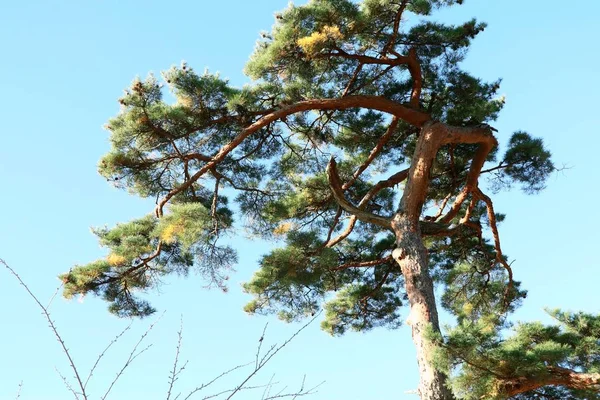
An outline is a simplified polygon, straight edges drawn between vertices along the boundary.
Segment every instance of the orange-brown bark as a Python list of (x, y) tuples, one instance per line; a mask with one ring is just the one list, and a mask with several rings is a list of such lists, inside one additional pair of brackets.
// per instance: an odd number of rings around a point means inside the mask
[(174, 196), (187, 189), (205, 173), (213, 168), (248, 137), (271, 123), (296, 113), (312, 110), (341, 110), (353, 108), (368, 108), (388, 113), (416, 126), (421, 126), (430, 119), (429, 115), (419, 110), (415, 110), (383, 97), (357, 95), (334, 99), (318, 99), (302, 101), (279, 109), (263, 116), (240, 132), (232, 141), (225, 145), (202, 167), (188, 180), (166, 194), (158, 203), (155, 211), (157, 216), (162, 216), (164, 206)]
[(570, 369), (557, 367), (548, 367), (546, 375), (540, 378), (531, 378), (525, 377), (517, 379), (505, 381), (500, 383), (500, 389), (502, 393), (509, 397), (541, 388), (545, 386), (562, 386), (574, 389), (600, 389), (600, 373), (579, 373)]

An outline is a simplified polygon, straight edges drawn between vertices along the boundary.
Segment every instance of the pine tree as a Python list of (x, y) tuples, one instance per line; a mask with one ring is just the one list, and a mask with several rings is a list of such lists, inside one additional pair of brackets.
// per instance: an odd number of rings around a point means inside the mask
[[(433, 22), (428, 16), (438, 8), (461, 5), (460, 0), (313, 0), (304, 6), (290, 6), (278, 15), (272, 33), (264, 33), (244, 70), (254, 83), (239, 89), (212, 73), (199, 74), (185, 64), (162, 73), (176, 103), (163, 101), (164, 89), (157, 78), (137, 79), (119, 100), (123, 110), (107, 124), (113, 149), (100, 160), (99, 172), (114, 184), (139, 196), (158, 199), (154, 213), (133, 221), (93, 231), (109, 252), (107, 258), (74, 268), (63, 276), (66, 297), (93, 292), (109, 302), (111, 311), (121, 316), (147, 316), (155, 310), (138, 293), (158, 285), (162, 276), (197, 270), (212, 284), (225, 289), (226, 271), (237, 262), (236, 250), (221, 244), (220, 237), (244, 228), (279, 245), (261, 259), (259, 269), (243, 289), (255, 297), (244, 309), (250, 313), (276, 313), (285, 321), (298, 320), (324, 307), (323, 329), (332, 335), (400, 325), (402, 308), (407, 308), (421, 376), (418, 391), (421, 399), (539, 398), (595, 399), (600, 377), (600, 319), (594, 315), (552, 312), (558, 325), (518, 324), (510, 337), (507, 316), (525, 296), (501, 247), (498, 225), (505, 216), (496, 212), (488, 192), (519, 186), (527, 193), (539, 192), (555, 168), (541, 140), (519, 130), (510, 137), (504, 153), (500, 153), (495, 129), (491, 127), (505, 101), (498, 94), (500, 81), (484, 82), (460, 68), (470, 43), (486, 26), (475, 19), (456, 26)], [(438, 304), (456, 317), (455, 328), (442, 333), (438, 319)], [(434, 284), (443, 288), (441, 299), (435, 299)]]

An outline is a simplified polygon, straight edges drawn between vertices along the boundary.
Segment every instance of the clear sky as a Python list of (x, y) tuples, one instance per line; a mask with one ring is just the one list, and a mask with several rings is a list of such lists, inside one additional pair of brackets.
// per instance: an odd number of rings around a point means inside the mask
[[(240, 86), (247, 81), (241, 71), (260, 31), (270, 29), (275, 11), (284, 8), (288, 0), (128, 1), (25, 0), (0, 2), (0, 75), (2, 79), (0, 142), (0, 254), (43, 300), (50, 297), (59, 283), (55, 276), (76, 263), (86, 263), (105, 254), (88, 228), (124, 221), (149, 213), (153, 205), (110, 187), (96, 172), (96, 162), (108, 149), (108, 134), (100, 127), (119, 110), (116, 99), (135, 76), (163, 70), (183, 60), (200, 72), (206, 66)], [(543, 306), (599, 312), (598, 230), (600, 213), (594, 202), (599, 197), (598, 159), (600, 114), (598, 108), (600, 50), (598, 20), (600, 1), (579, 0), (571, 4), (556, 0), (467, 0), (465, 5), (436, 15), (436, 19), (459, 22), (474, 16), (490, 25), (476, 40), (464, 66), (474, 74), (488, 80), (503, 77), (502, 91), (508, 102), (496, 125), (502, 143), (518, 128), (544, 138), (557, 164), (570, 167), (550, 178), (546, 192), (532, 197), (515, 190), (495, 196), (496, 211), (509, 214), (500, 228), (504, 251), (514, 260), (513, 269), (530, 295), (515, 317), (522, 320), (544, 319)], [(153, 346), (128, 370), (113, 390), (112, 399), (164, 399), (175, 349), (180, 316), (184, 318), (183, 360), (191, 360), (177, 385), (184, 393), (225, 369), (252, 359), (264, 324), (269, 322), (266, 343), (281, 342), (298, 328), (267, 317), (249, 317), (241, 310), (248, 298), (238, 285), (249, 278), (270, 245), (236, 238), (240, 261), (227, 294), (203, 290), (200, 278), (170, 278), (160, 292), (149, 294), (150, 301), (166, 314), (147, 339)], [(273, 372), (276, 380), (294, 390), (306, 373), (308, 384), (327, 381), (313, 399), (412, 399), (417, 380), (416, 362), (408, 326), (395, 331), (378, 330), (334, 339), (320, 331), (316, 322), (284, 350), (254, 383), (266, 383)], [(7, 272), (0, 269), (0, 399), (13, 399), (20, 381), (24, 381), (21, 399), (64, 399), (70, 397), (54, 368), (71, 377), (67, 362), (35, 305)], [(87, 371), (99, 352), (128, 323), (109, 314), (103, 301), (90, 297), (81, 302), (56, 299), (52, 306), (53, 317), (82, 370)], [(135, 321), (131, 331), (102, 362), (89, 388), (93, 397), (98, 399), (150, 321)], [(261, 398), (246, 392), (240, 399)], [(234, 386), (239, 381), (229, 378), (224, 384)]]

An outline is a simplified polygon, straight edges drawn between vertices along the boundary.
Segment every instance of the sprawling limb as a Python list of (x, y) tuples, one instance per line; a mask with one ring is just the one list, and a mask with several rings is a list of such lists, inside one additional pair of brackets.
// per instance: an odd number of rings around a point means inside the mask
[(387, 218), (379, 216), (364, 210), (351, 204), (345, 197), (342, 189), (342, 185), (340, 179), (337, 169), (337, 164), (332, 156), (327, 167), (327, 172), (330, 186), (334, 197), (337, 202), (344, 210), (353, 215), (360, 220), (378, 225), (391, 230), (391, 220)]
[(549, 366), (546, 369), (547, 374), (542, 378), (525, 377), (514, 379), (500, 380), (500, 390), (508, 397), (512, 397), (519, 394), (535, 390), (547, 386), (564, 386), (569, 388), (582, 390), (589, 389), (598, 389), (600, 386), (600, 373), (581, 373), (571, 369)]
[(407, 107), (396, 102), (379, 96), (365, 96), (357, 95), (334, 99), (319, 99), (302, 101), (279, 109), (262, 117), (241, 131), (234, 139), (224, 146), (201, 168), (185, 182), (170, 191), (158, 202), (155, 212), (158, 217), (162, 216), (164, 207), (172, 197), (187, 189), (202, 176), (213, 168), (248, 137), (271, 123), (292, 114), (312, 110), (341, 110), (353, 108), (368, 108), (388, 113), (416, 126), (422, 126), (429, 118), (429, 114)]

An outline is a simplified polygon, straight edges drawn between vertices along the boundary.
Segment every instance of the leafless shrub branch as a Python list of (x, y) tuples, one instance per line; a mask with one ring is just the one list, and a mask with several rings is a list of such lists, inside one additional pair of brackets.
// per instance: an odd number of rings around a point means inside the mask
[[(263, 344), (268, 324), (265, 325), (258, 343), (255, 356), (253, 361), (236, 366), (218, 375), (211, 380), (197, 387), (188, 393), (184, 400), (188, 400), (194, 395), (226, 376), (237, 370), (253, 365), (252, 369), (241, 382), (232, 389), (228, 389), (203, 397), (202, 400), (207, 400), (227, 395), (225, 400), (229, 400), (234, 396), (242, 391), (264, 389), (261, 400), (272, 400), (284, 398), (290, 398), (294, 399), (315, 393), (317, 388), (325, 382), (323, 382), (309, 389), (305, 388), (305, 376), (299, 389), (290, 393), (285, 392), (287, 386), (275, 394), (271, 394), (271, 390), (278, 382), (273, 382), (274, 374), (270, 379), (267, 384), (251, 386), (247, 385), (268, 362), (297, 336), (321, 314), (318, 313), (280, 345), (274, 344), (263, 354)], [(132, 322), (112, 340), (98, 356), (84, 382), (76, 365), (49, 312), (49, 308), (63, 285), (57, 288), (47, 305), (43, 305), (21, 278), (4, 260), (0, 258), (0, 263), (17, 279), (41, 310), (68, 361), (76, 382), (75, 387), (56, 367), (55, 369), (68, 391), (72, 393), (76, 400), (88, 400), (89, 398), (86, 388), (98, 366), (101, 360), (108, 351), (131, 327)], [(129, 354), (122, 368), (118, 371), (101, 399), (106, 400), (114, 386), (126, 370), (136, 358), (148, 350), (152, 344), (138, 350), (150, 332), (162, 317), (164, 313), (152, 323), (142, 335)], [(181, 319), (173, 366), (169, 375), (169, 384), (165, 400), (171, 400), (176, 383), (188, 364), (188, 360), (180, 366), (180, 359), (183, 334), (183, 319)], [(23, 384), (22, 380), (19, 385), (15, 400), (19, 400)], [(180, 392), (172, 400), (177, 400), (181, 396)]]
[(96, 360), (89, 373), (84, 384), (84, 387), (87, 387), (87, 385), (98, 365), (100, 361), (111, 347), (131, 328), (133, 321), (129, 323), (129, 325), (114, 338), (99, 355)]
[(164, 312), (155, 320), (141, 336), (136, 344), (131, 351), (126, 361), (121, 369), (116, 375), (105, 393), (101, 398), (101, 400), (105, 400), (111, 391), (115, 384), (119, 379), (125, 371), (137, 357), (147, 351), (153, 344), (150, 344), (141, 350), (137, 351), (138, 348), (142, 343), (150, 332), (154, 327), (160, 320), (164, 314)]
[[(170, 400), (175, 382), (178, 380), (181, 373), (186, 367), (189, 361), (186, 361), (182, 366), (178, 368), (178, 365), (181, 347), (182, 340), (183, 326), (183, 317), (181, 317), (180, 322), (180, 328), (178, 332), (178, 338), (175, 357), (172, 370), (169, 376), (169, 385), (166, 400)], [(179, 393), (174, 400), (176, 400), (180, 395)]]
[(21, 381), (18, 386), (17, 395), (16, 393), (15, 400), (19, 400), (20, 398), (21, 393), (23, 385), (23, 381)]
[[(56, 338), (60, 344), (63, 352), (67, 358), (70, 366), (74, 374), (80, 392), (75, 391), (70, 385), (67, 385), (71, 388), (71, 392), (75, 395), (76, 399), (80, 399), (78, 395), (82, 396), (84, 400), (88, 400), (88, 396), (86, 392), (85, 387), (71, 355), (64, 341), (58, 331), (50, 315), (48, 310), (33, 293), (17, 273), (2, 259), (0, 259), (0, 263), (15, 277), (24, 288), (29, 295), (36, 303), (42, 311), (42, 315), (44, 316)], [(64, 378), (65, 384), (68, 382), (66, 378)]]

